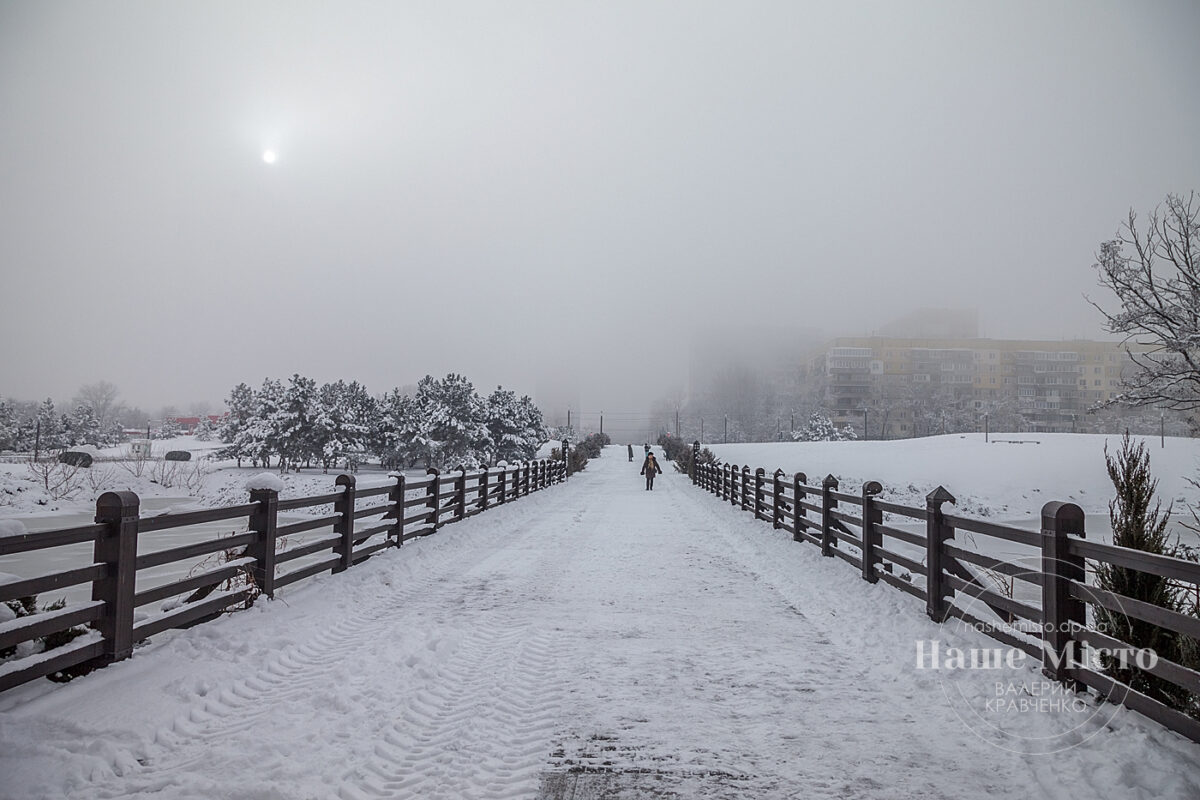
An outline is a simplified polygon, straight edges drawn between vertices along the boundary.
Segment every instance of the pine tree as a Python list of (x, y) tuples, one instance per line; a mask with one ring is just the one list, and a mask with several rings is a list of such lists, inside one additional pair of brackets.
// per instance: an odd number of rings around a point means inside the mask
[(248, 426), (256, 410), (256, 399), (253, 390), (244, 383), (240, 383), (231, 390), (226, 404), (228, 412), (219, 427), (217, 433), (219, 440), (229, 446), (218, 451), (218, 458), (235, 458), (240, 468), (243, 459), (252, 457), (242, 449), (238, 442), (245, 444), (245, 437), (240, 435)]
[(194, 430), (193, 434), (198, 441), (206, 442), (212, 439), (214, 431), (214, 424), (207, 414), (200, 416), (199, 421)]
[(40, 434), (38, 443), (42, 452), (59, 449), (63, 446), (61, 426), (60, 421), (55, 412), (53, 401), (48, 397), (38, 408), (35, 424), (40, 424)]
[[(1134, 443), (1126, 433), (1115, 456), (1110, 456), (1105, 446), (1106, 466), (1117, 496), (1108, 503), (1113, 545), (1156, 554), (1180, 557), (1180, 549), (1167, 532), (1171, 509), (1164, 511), (1154, 497), (1158, 481), (1151, 476), (1148, 453), (1143, 442)], [(1107, 635), (1138, 648), (1150, 648), (1162, 658), (1185, 664), (1193, 659), (1194, 643), (1170, 630), (1097, 606), (1095, 610), (1097, 628)], [(1186, 612), (1186, 606), (1179, 590), (1167, 578), (1102, 562), (1096, 570), (1096, 584), (1099, 588), (1173, 611)], [(1130, 666), (1124, 666), (1107, 656), (1101, 659), (1107, 675), (1175, 709), (1194, 709), (1196, 698), (1173, 684)]]
[(792, 433), (793, 441), (840, 441), (857, 438), (856, 434), (850, 426), (846, 426), (839, 431), (828, 416), (818, 411), (814, 411), (810, 416), (806, 425), (802, 428)]
[(499, 387), (486, 399), (487, 428), (493, 444), (493, 461), (519, 461), (532, 459), (543, 442), (548, 439), (541, 412), (527, 395), (517, 399), (514, 392)]
[(17, 444), (19, 437), (19, 424), (15, 410), (10, 402), (6, 399), (0, 398), (0, 451), (17, 449)]

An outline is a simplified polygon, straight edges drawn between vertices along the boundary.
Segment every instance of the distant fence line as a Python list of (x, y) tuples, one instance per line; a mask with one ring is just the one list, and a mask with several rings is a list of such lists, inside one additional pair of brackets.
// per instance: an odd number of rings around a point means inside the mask
[[(925, 602), (928, 616), (938, 624), (953, 616), (1040, 661), (1046, 677), (1081, 691), (1085, 686), (1199, 743), (1200, 721), (1070, 658), (1083, 646), (1136, 652), (1137, 647), (1113, 638), (1088, 623), (1087, 603), (1200, 641), (1200, 619), (1086, 584), (1086, 559), (1130, 569), (1200, 588), (1200, 563), (1086, 540), (1083, 511), (1075, 504), (1051, 501), (1042, 508), (1040, 533), (949, 514), (942, 507), (955, 498), (941, 485), (927, 496), (924, 509), (878, 500), (883, 485), (872, 480), (863, 484), (860, 495), (840, 492), (838, 479), (828, 474), (819, 485), (809, 485), (805, 473), (786, 474), (730, 464), (699, 464), (699, 443), (694, 446), (689, 473), (694, 484), (777, 528), (792, 532), (794, 540), (817, 544), (823, 556), (839, 558), (858, 569), (863, 580), (885, 583)], [(1026, 546), (1039, 567), (1032, 569), (969, 549), (968, 541), (955, 539), (956, 530)], [(1200, 696), (1200, 672), (1161, 657), (1154, 666), (1141, 670)], [(1041, 606), (1015, 599), (1015, 592), (1001, 592), (999, 581), (989, 588), (965, 563), (1017, 586), (1018, 581), (1040, 590)], [(980, 619), (967, 609), (967, 598), (973, 598), (999, 616), (1003, 626)], [(884, 523), (884, 513), (924, 523), (924, 533), (903, 530)], [(906, 546), (922, 550), (906, 555), (898, 551)], [(857, 548), (858, 556), (841, 548), (843, 544)]]
[[(89, 542), (95, 543), (92, 564), (0, 584), (0, 603), (90, 583), (92, 601), (0, 622), (0, 650), (85, 625), (96, 632), (58, 648), (0, 663), (0, 691), (81, 665), (100, 666), (130, 657), (134, 644), (165, 630), (193, 625), (214, 618), (233, 607), (319, 573), (344, 571), (382, 550), (435, 532), (445, 524), (457, 522), (561, 482), (567, 479), (566, 462), (543, 459), (517, 465), (468, 471), (464, 468), (444, 475), (433, 469), (418, 479), (401, 474), (389, 485), (358, 490), (354, 475), (337, 475), (333, 493), (281, 500), (273, 488), (250, 489), (248, 504), (141, 518), (138, 495), (127, 491), (106, 492), (97, 501), (96, 524), (0, 537), (0, 556)], [(138, 554), (138, 534), (241, 518), (247, 519), (247, 532), (155, 552)], [(180, 580), (137, 591), (138, 571), (244, 547), (241, 557)], [(198, 598), (157, 615), (134, 622), (137, 608), (186, 593)], [(331, 504), (335, 513), (281, 526), (277, 524), (278, 513)], [(331, 531), (314, 541), (278, 551), (280, 537), (324, 529)], [(279, 566), (326, 552), (325, 556), (290, 572), (279, 574)], [(243, 577), (246, 585), (218, 591), (222, 583)], [(373, 517), (376, 524), (358, 529), (355, 522)], [(360, 504), (378, 497), (384, 502)]]

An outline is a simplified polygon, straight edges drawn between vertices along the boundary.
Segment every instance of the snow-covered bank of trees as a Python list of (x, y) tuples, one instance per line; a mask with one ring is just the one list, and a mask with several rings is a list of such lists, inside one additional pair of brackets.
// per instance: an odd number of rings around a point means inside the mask
[(44, 453), (82, 445), (108, 446), (120, 442), (121, 430), (119, 423), (113, 420), (105, 424), (88, 403), (77, 403), (70, 412), (58, 412), (52, 400), (48, 398), (39, 404), (20, 403), (0, 398), (0, 451), (9, 450), (21, 452), (33, 451), (36, 447)]
[(216, 435), (227, 445), (217, 455), (260, 466), (278, 465), (281, 470), (319, 465), (326, 469), (342, 464), (351, 467), (372, 455), (388, 466), (467, 467), (531, 459), (547, 436), (541, 413), (530, 398), (499, 387), (484, 398), (463, 375), (449, 374), (443, 380), (425, 376), (410, 395), (396, 388), (375, 399), (360, 383), (339, 381), (318, 386), (312, 379), (296, 374), (285, 382), (268, 378), (257, 391), (243, 383), (233, 388), (227, 402), (229, 413)]

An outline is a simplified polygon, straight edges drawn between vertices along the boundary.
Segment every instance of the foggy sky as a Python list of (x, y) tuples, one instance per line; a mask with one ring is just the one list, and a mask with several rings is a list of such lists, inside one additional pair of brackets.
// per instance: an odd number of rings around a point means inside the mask
[(0, 396), (69, 398), (81, 383), (110, 379), (128, 402), (146, 406), (222, 399), (234, 383), (300, 372), (321, 380), (358, 379), (377, 393), (430, 373), (465, 372), (484, 392), (499, 383), (532, 395), (561, 372), (586, 407), (636, 411), (684, 377), (692, 328), (762, 324), (820, 328), (830, 335), (866, 333), (915, 306), (978, 307), (985, 336), (1100, 338), (1100, 317), (1081, 296), (1096, 289), (1092, 255), (1132, 206), (1145, 214), (1168, 193), (1200, 189), (1200, 6), (1195, 3), (731, 3), (416, 3), (43, 3), (0, 3)]

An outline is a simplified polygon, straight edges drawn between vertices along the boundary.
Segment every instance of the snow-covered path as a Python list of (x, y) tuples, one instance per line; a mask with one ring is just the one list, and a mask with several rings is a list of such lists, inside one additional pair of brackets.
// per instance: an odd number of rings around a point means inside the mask
[[(882, 585), (868, 586), (848, 567), (733, 509), (668, 471), (649, 493), (621, 448), (613, 448), (568, 482), (374, 558), (344, 574), (311, 581), (273, 603), (159, 639), (125, 662), (53, 690), (29, 686), (0, 697), (0, 796), (96, 798), (469, 798), (562, 796), (810, 798), (1200, 797), (1200, 748), (1122, 712), (1107, 727), (1071, 733), (1080, 743), (1053, 756), (1021, 756), (963, 725), (935, 676), (913, 666), (916, 639), (993, 646), (981, 635), (931, 624), (916, 601)], [(989, 691), (996, 674), (958, 673), (956, 690), (978, 696)], [(1038, 714), (1027, 721), (1032, 730), (1060, 735), (1058, 717)]]

